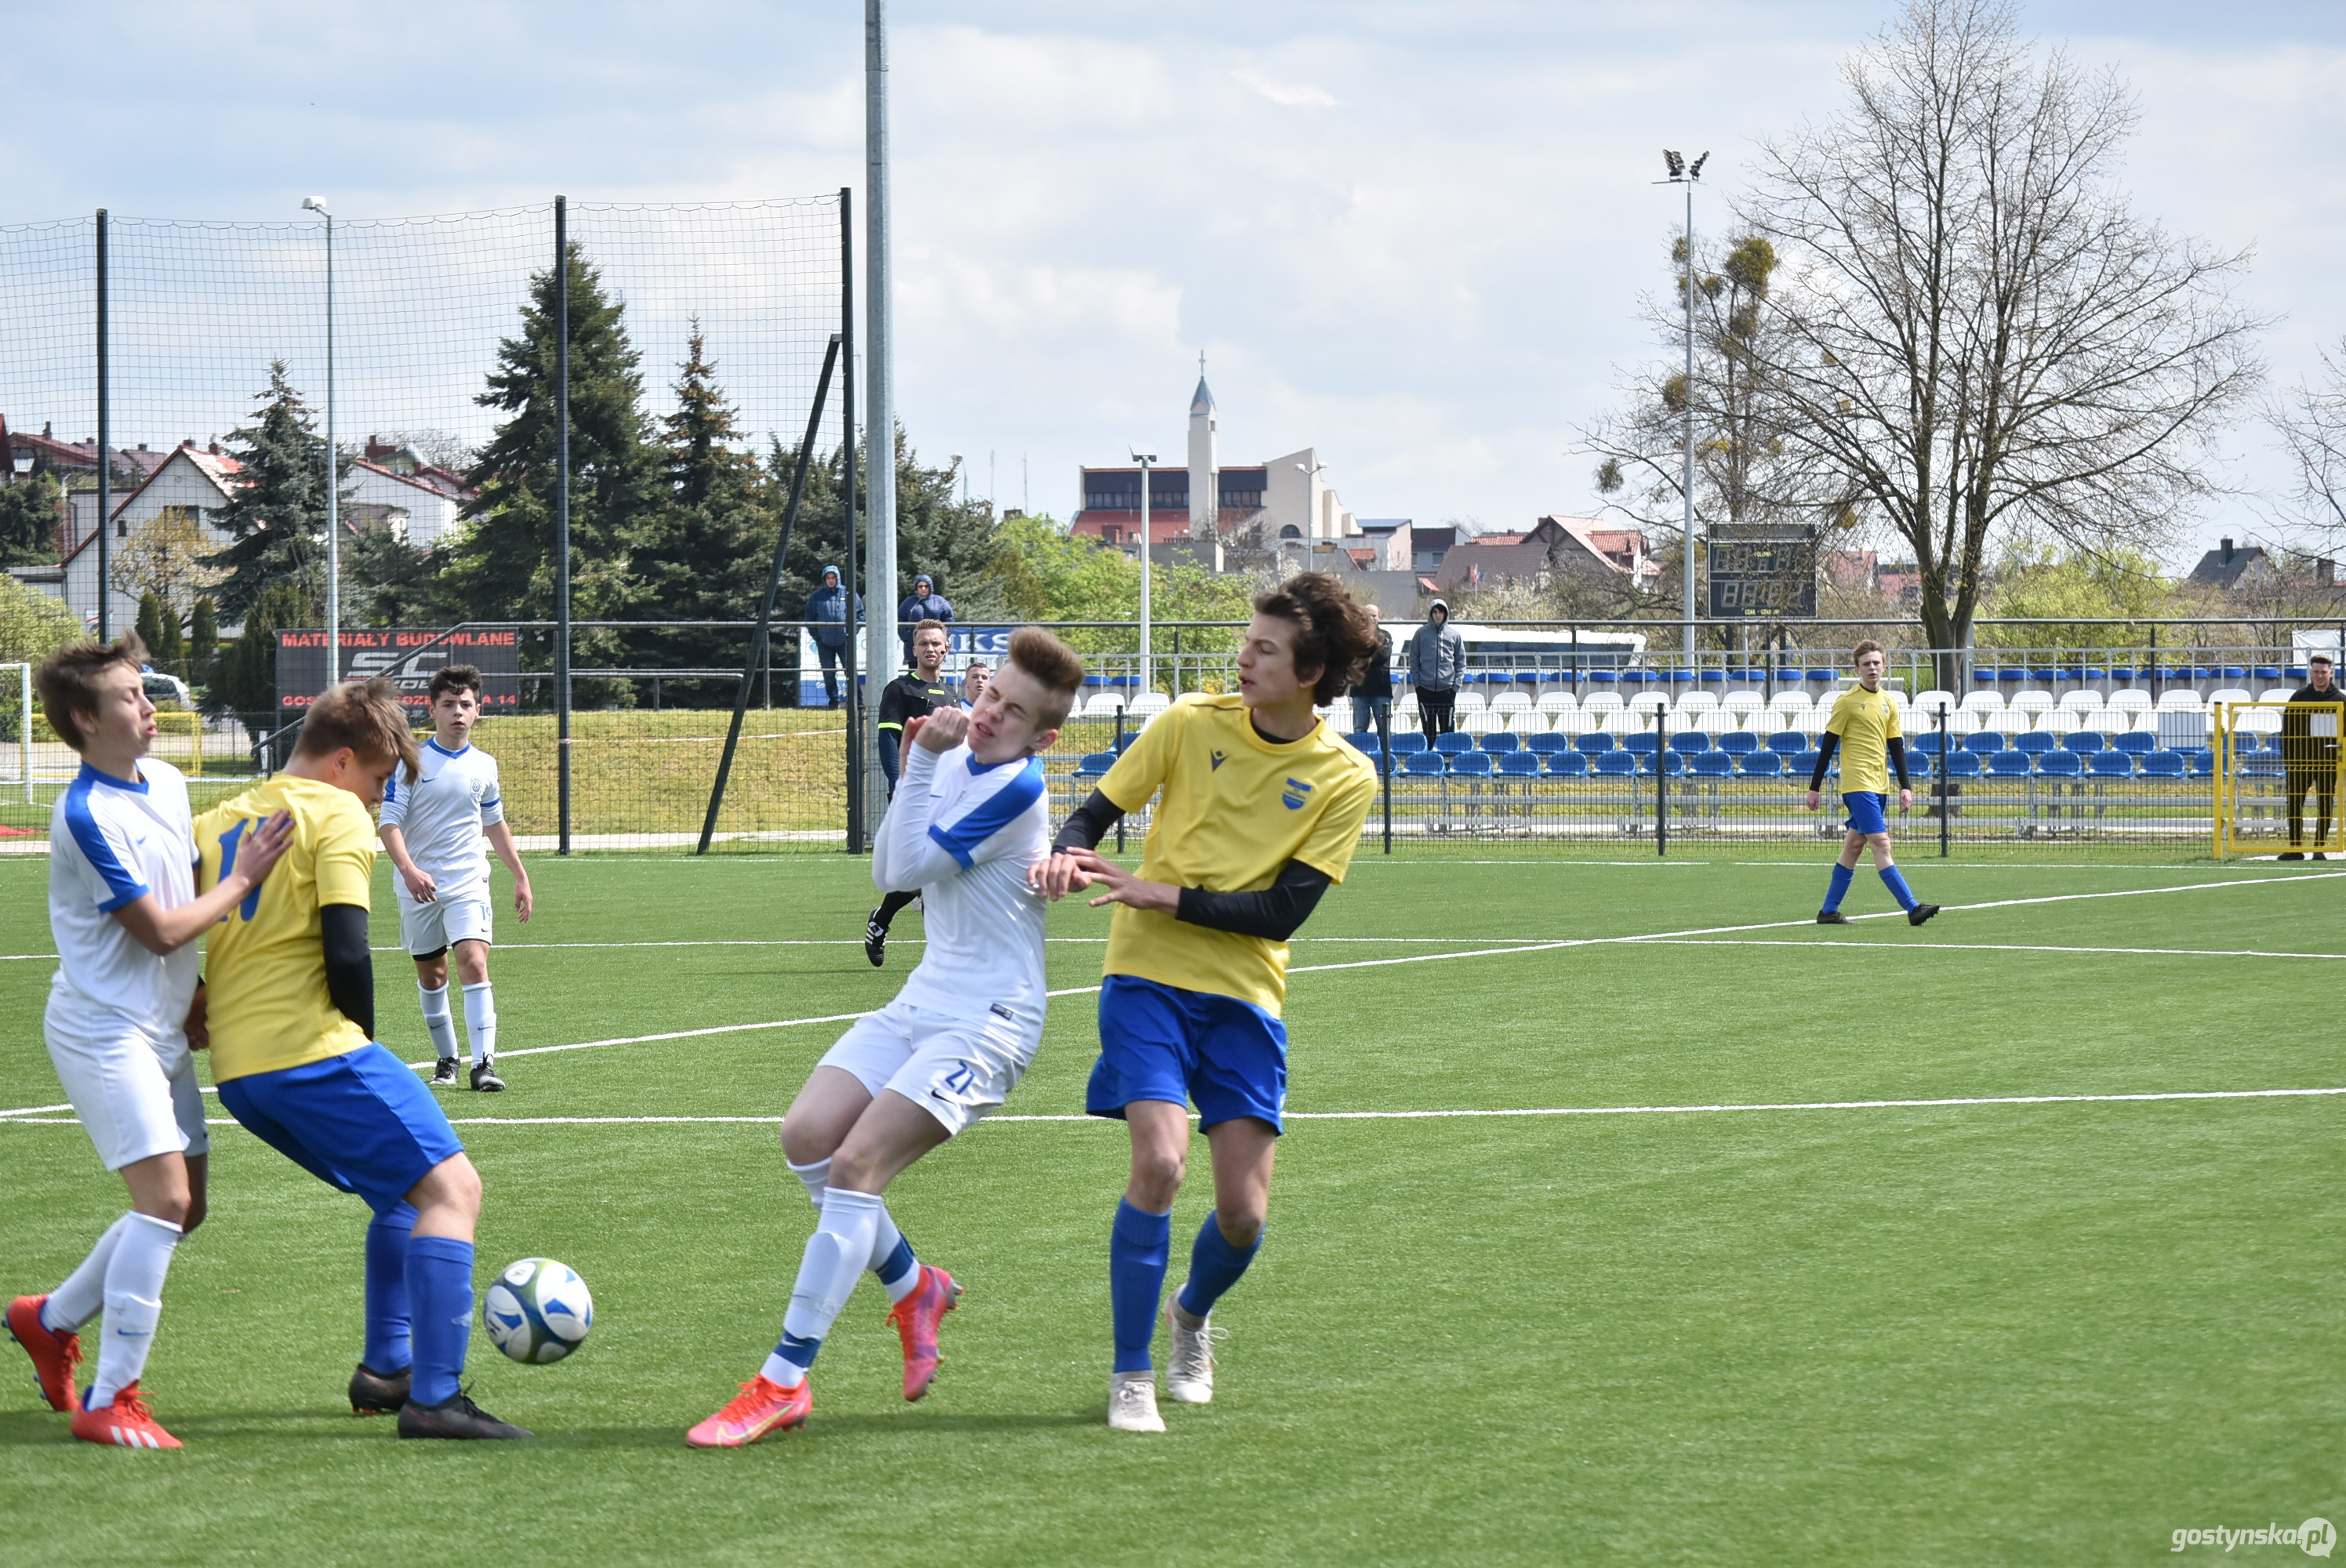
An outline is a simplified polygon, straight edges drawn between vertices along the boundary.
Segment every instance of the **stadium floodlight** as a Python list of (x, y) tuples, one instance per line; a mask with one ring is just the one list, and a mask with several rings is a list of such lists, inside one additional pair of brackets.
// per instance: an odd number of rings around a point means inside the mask
[(326, 392), (325, 412), (327, 550), (325, 688), (330, 690), (340, 677), (339, 554), (339, 464), (336, 446), (332, 229), (332, 215), (323, 198), (312, 195), (302, 199), (301, 209), (318, 211), (325, 220)]
[(1158, 457), (1155, 453), (1133, 448), (1130, 454), (1141, 470), (1140, 502), (1139, 692), (1154, 691), (1151, 655), (1151, 539), (1150, 518), (1151, 488), (1150, 473)]
[(1685, 300), (1686, 341), (1682, 490), (1684, 507), (1682, 532), (1682, 652), (1690, 662), (1695, 651), (1696, 613), (1695, 607), (1694, 473), (1694, 315), (1695, 266), (1692, 221), (1692, 192), (1709, 154), (1705, 150), (1688, 165), (1676, 150), (1663, 149), (1668, 178), (1657, 183), (1682, 185), (1686, 192), (1685, 246)]

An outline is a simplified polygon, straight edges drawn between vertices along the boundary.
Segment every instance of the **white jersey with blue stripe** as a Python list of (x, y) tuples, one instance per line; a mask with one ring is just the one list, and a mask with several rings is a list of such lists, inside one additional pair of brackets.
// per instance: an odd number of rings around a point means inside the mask
[[(421, 747), (418, 778), (412, 786), (397, 771), (386, 785), (380, 815), (381, 825), (400, 827), (414, 863), (434, 879), (440, 900), (474, 894), (485, 895), (489, 870), (482, 832), (486, 826), (504, 821), (498, 769), (495, 759), (472, 744), (454, 751), (443, 747), (434, 737)], [(403, 879), (394, 879), (394, 888), (403, 901), (408, 897)]]
[(51, 1011), (67, 1029), (94, 1030), (129, 1024), (158, 1042), (175, 1038), (181, 1030), (199, 980), (201, 962), (193, 942), (161, 958), (147, 949), (114, 916), (115, 911), (151, 893), (165, 910), (193, 900), (196, 850), (187, 788), (181, 773), (166, 763), (142, 759), (138, 783), (126, 782), (85, 764), (52, 808), (49, 909), (60, 964), (52, 987)]
[(1041, 761), (1030, 757), (987, 766), (978, 765), (964, 744), (941, 754), (914, 742), (904, 748), (903, 773), (874, 844), (873, 881), (883, 891), (923, 892), (924, 954), (899, 994), (899, 1001), (954, 1017), (994, 1016), (1025, 1028), (1040, 1030), (1046, 1003), (1044, 924), (1046, 901), (1027, 887), (1027, 871), (1049, 853), (1048, 805)]

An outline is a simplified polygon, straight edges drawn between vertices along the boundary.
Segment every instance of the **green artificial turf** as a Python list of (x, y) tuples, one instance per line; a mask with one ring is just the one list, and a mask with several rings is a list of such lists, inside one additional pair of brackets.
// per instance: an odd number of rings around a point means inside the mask
[[(146, 1387), (184, 1451), (134, 1454), (74, 1443), (0, 1343), (0, 1561), (32, 1563), (471, 1563), (527, 1551), (588, 1563), (2132, 1563), (2167, 1555), (2175, 1529), (2346, 1518), (2344, 1096), (1294, 1121), (1282, 1146), (1265, 1250), (1227, 1302), (1218, 1403), (1168, 1409), (1162, 1439), (1107, 1432), (1106, 1235), (1125, 1166), (1121, 1128), (1079, 1119), (990, 1122), (913, 1168), (889, 1198), (913, 1245), (966, 1283), (933, 1395), (905, 1406), (882, 1295), (862, 1286), (822, 1353), (808, 1430), (733, 1453), (688, 1451), (681, 1434), (753, 1372), (774, 1337), (811, 1215), (765, 1123), (556, 1122), (552, 1117), (777, 1116), (841, 1024), (800, 1024), (533, 1054), (533, 1048), (851, 1013), (883, 1003), (919, 952), (914, 912), (882, 973), (854, 943), (872, 890), (860, 862), (800, 856), (535, 860), (540, 916), (525, 929), (502, 914), (495, 967), (508, 1094), (445, 1099), (460, 1127), (486, 1181), (480, 1273), (533, 1253), (572, 1263), (596, 1292), (595, 1333), (569, 1362), (525, 1369), (473, 1339), (475, 1397), (540, 1437), (495, 1448), (403, 1443), (341, 1402), (358, 1345), (362, 1209), (233, 1127), (215, 1127), (213, 1217), (179, 1251)], [(1361, 861), (1295, 944), (1292, 1112), (1515, 1111), (2239, 1091), (2346, 1086), (2334, 1012), (2341, 885), (2325, 868), (1912, 858), (1916, 891), (1951, 907), (1922, 932), (1894, 918), (1815, 928), (1825, 855), (1785, 847), (1606, 865), (1485, 845)], [(77, 1127), (21, 1117), (0, 1126), (0, 1292), (48, 1289), (123, 1205)], [(0, 1110), (58, 1101), (38, 1029), (50, 962), (0, 960)], [(1063, 996), (1011, 1115), (1077, 1114), (1096, 1035), (1089, 996)], [(0, 859), (0, 953), (45, 954), (45, 860)], [(1052, 984), (1096, 982), (1105, 916), (1070, 901), (1053, 911)], [(427, 1054), (404, 959), (377, 953), (382, 1038), (412, 1061)], [(1176, 1264), (1209, 1203), (1202, 1144), (1176, 1215)], [(1863, 871), (1850, 911), (1891, 908)], [(384, 881), (375, 940), (396, 942)]]

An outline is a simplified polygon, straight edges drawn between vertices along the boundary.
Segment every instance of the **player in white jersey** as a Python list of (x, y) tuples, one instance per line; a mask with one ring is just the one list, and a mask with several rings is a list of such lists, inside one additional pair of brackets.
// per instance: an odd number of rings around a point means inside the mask
[(415, 962), (423, 1016), (435, 1052), (434, 1085), (457, 1082), (458, 1053), (447, 992), (451, 951), (461, 985), (472, 1059), (470, 1086), (479, 1092), (500, 1092), (505, 1086), (495, 1067), (496, 1015), (487, 966), (492, 927), (489, 867), (481, 845), (484, 834), (513, 875), (517, 917), (525, 923), (533, 914), (533, 889), (504, 819), (497, 761), (470, 743), (470, 733), (479, 716), (481, 676), (474, 667), (453, 664), (434, 674), (427, 689), (435, 734), (423, 748), (420, 775), (411, 786), (394, 779), (386, 787), (380, 812), (380, 836), (396, 868), (394, 881), (403, 946)]
[(947, 706), (908, 726), (902, 776), (874, 845), (873, 880), (882, 891), (922, 891), (926, 913), (924, 955), (892, 1003), (856, 1023), (813, 1069), (781, 1125), (784, 1155), (818, 1208), (776, 1349), (737, 1398), (687, 1434), (693, 1447), (735, 1447), (804, 1424), (811, 1406), (807, 1370), (862, 1271), (874, 1271), (889, 1292), (904, 1353), (903, 1398), (920, 1400), (936, 1374), (936, 1326), (962, 1292), (946, 1271), (919, 1262), (889, 1216), (882, 1194), (911, 1165), (1003, 1103), (1030, 1063), (1040, 1040), (1046, 1007), (1044, 899), (1027, 886), (1027, 871), (1048, 857), (1048, 802), (1038, 753), (1051, 747), (1082, 684), (1082, 662), (1051, 634), (1029, 626), (1012, 637), (1007, 659), (969, 712)]
[[(181, 1447), (147, 1408), (138, 1387), (159, 1318), (160, 1295), (174, 1248), (204, 1217), (209, 1139), (189, 1048), (203, 1043), (196, 936), (252, 897), (290, 841), (290, 820), (281, 814), (252, 835), (231, 876), (199, 899), (194, 890), (195, 845), (185, 779), (174, 768), (145, 757), (157, 731), (143, 680), (144, 648), (134, 636), (111, 646), (80, 643), (50, 656), (36, 675), (46, 718), (84, 763), (52, 810), (49, 909), (60, 962), (44, 1018), (46, 1040), (63, 1087), (105, 1165), (124, 1176), (132, 1207), (106, 1231), (77, 1269), (47, 1295), (17, 1297), (5, 1309), (7, 1329), (32, 1359), (42, 1393), (53, 1410), (71, 1412), (74, 1437), (138, 1449)], [(103, 1308), (106, 1327), (93, 1388), (76, 1399), (77, 1329)]]

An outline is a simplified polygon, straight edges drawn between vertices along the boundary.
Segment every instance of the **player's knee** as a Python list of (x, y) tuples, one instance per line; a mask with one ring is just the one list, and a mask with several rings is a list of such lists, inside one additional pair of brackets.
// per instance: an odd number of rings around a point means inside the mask
[(181, 1186), (175, 1188), (164, 1188), (151, 1193), (136, 1206), (139, 1212), (178, 1227), (183, 1233), (192, 1227), (193, 1219), (200, 1217), (187, 1189)]
[(484, 1188), (477, 1170), (464, 1155), (458, 1154), (442, 1162), (427, 1175), (424, 1184), (426, 1203), (416, 1205), (420, 1208), (426, 1207), (454, 1210), (470, 1220), (477, 1220)]
[(811, 1165), (831, 1157), (837, 1150), (837, 1140), (827, 1128), (818, 1126), (812, 1117), (790, 1117), (784, 1120), (780, 1128), (780, 1140), (787, 1161), (793, 1166)]
[(1243, 1249), (1252, 1246), (1259, 1238), (1264, 1227), (1266, 1217), (1264, 1205), (1255, 1202), (1249, 1202), (1239, 1206), (1218, 1205), (1215, 1212), (1218, 1229), (1226, 1242), (1235, 1248)]
[(1187, 1162), (1178, 1152), (1135, 1149), (1131, 1173), (1131, 1191), (1139, 1207), (1159, 1211), (1170, 1205), (1184, 1182)]
[(484, 983), (488, 976), (487, 944), (475, 941), (464, 941), (454, 945), (454, 953), (456, 968), (462, 983), (468, 985)]
[(208, 1214), (208, 1206), (205, 1196), (199, 1193), (192, 1193), (187, 1202), (183, 1217), (178, 1221), (183, 1235), (190, 1234), (202, 1224)]

